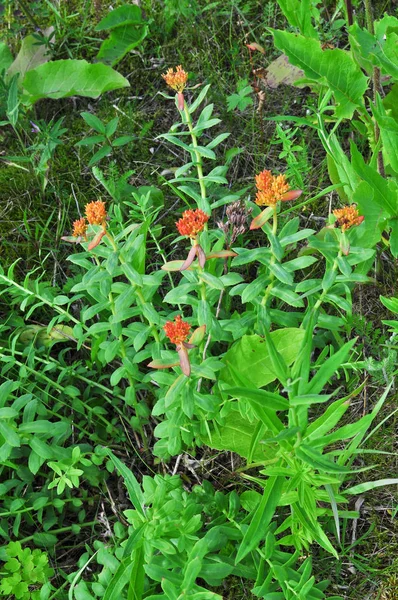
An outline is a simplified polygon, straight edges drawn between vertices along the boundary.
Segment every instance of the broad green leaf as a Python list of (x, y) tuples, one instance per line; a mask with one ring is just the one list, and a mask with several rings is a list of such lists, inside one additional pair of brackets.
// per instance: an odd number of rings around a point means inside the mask
[(290, 25), (297, 28), (302, 35), (310, 38), (319, 39), (318, 33), (316, 29), (312, 24), (311, 19), (314, 4), (309, 0), (278, 0), (278, 5), (284, 14)]
[(8, 46), (5, 42), (0, 42), (0, 74), (4, 69), (7, 70), (12, 63), (13, 61), (13, 57), (11, 52)]
[[(220, 372), (220, 379), (225, 382), (235, 386), (235, 380), (230, 370), (235, 370), (251, 383), (253, 387), (262, 387), (275, 380), (277, 376), (271, 362), (265, 339), (257, 335), (245, 335), (232, 346), (225, 355), (222, 360), (227, 366)], [(270, 336), (277, 350), (284, 360), (287, 366), (293, 363), (305, 334), (304, 329), (290, 328), (286, 328), (272, 332)]]
[(130, 24), (136, 24), (134, 25), (142, 24), (142, 16), (141, 9), (136, 5), (123, 5), (114, 9), (99, 22), (95, 28), (96, 31), (110, 30), (122, 26)]
[(108, 66), (101, 63), (91, 64), (84, 60), (60, 60), (44, 64), (26, 73), (23, 83), (24, 97), (24, 103), (33, 104), (43, 98), (50, 98), (55, 99), (77, 95), (93, 98), (97, 98), (105, 92), (129, 86), (128, 80)]
[(282, 84), (287, 85), (292, 85), (296, 84), (296, 87), (304, 87), (305, 84), (295, 83), (304, 77), (304, 72), (290, 63), (286, 55), (283, 54), (269, 64), (266, 70), (266, 85), (272, 89), (275, 89)]
[[(49, 61), (51, 57), (51, 53), (48, 47), (43, 44), (40, 44), (37, 39), (33, 35), (29, 35), (22, 39), (21, 47), (15, 59), (8, 69), (7, 74), (9, 76), (19, 73), (20, 77), (19, 81), (22, 82), (26, 72), (31, 70)], [(51, 26), (42, 33), (48, 37), (49, 37), (54, 30)]]
[(384, 178), (373, 168), (366, 164), (361, 154), (355, 144), (351, 143), (351, 148), (352, 164), (357, 174), (362, 180), (367, 182), (374, 192), (373, 201), (387, 213), (392, 216), (396, 215), (398, 211), (398, 188), (397, 184), (388, 181)]
[[(248, 458), (251, 451), (251, 442), (258, 426), (258, 421), (251, 422), (242, 416), (238, 410), (233, 409), (226, 418), (224, 425), (218, 425), (216, 429), (211, 432), (211, 438), (205, 434), (201, 436), (202, 441), (211, 448), (223, 451), (226, 450), (236, 453), (245, 458)], [(252, 461), (259, 462), (272, 458), (273, 452), (262, 444), (258, 444), (252, 454)]]
[(366, 217), (360, 227), (352, 228), (349, 233), (349, 238), (351, 246), (362, 246), (372, 248), (380, 241), (382, 232), (386, 222), (387, 214), (379, 204), (374, 201), (374, 188), (367, 182), (361, 181), (352, 195), (352, 202), (358, 205), (360, 214)]
[(334, 93), (337, 102), (336, 115), (341, 118), (351, 118), (356, 108), (363, 105), (363, 96), (367, 88), (367, 79), (358, 66), (347, 52), (340, 49), (322, 50), (320, 43), (316, 40), (284, 31), (272, 30), (276, 47), (285, 53), (288, 57), (290, 62), (303, 70), (308, 78), (312, 79), (316, 82), (326, 83)]
[(114, 28), (110, 33), (110, 37), (103, 42), (97, 55), (97, 59), (102, 62), (109, 65), (114, 66), (130, 51), (137, 46), (144, 40), (148, 33), (148, 27), (142, 24), (138, 25), (127, 24)]
[(284, 481), (284, 477), (270, 477), (266, 484), (261, 501), (255, 512), (248, 528), (245, 533), (244, 537), (238, 551), (235, 563), (239, 563), (246, 555), (257, 547), (260, 542), (265, 536), (270, 522), (274, 514), (280, 498)]
[(381, 20), (376, 28), (376, 35), (372, 35), (368, 30), (362, 29), (356, 24), (350, 27), (350, 39), (354, 42), (357, 52), (355, 53), (361, 57), (359, 59), (367, 61), (361, 65), (368, 69), (369, 74), (371, 71), (369, 62), (374, 66), (378, 66), (384, 73), (398, 79), (398, 37), (397, 32), (392, 30), (388, 31), (388, 20), (394, 17), (386, 16), (386, 21)]

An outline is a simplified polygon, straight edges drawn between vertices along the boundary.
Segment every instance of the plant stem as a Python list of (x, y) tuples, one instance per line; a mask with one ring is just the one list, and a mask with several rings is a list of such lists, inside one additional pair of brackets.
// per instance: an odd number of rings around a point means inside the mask
[[(205, 179), (203, 173), (203, 168), (202, 157), (198, 151), (194, 150), (196, 158), (196, 165), (201, 193), (202, 200), (207, 200), (207, 195), (205, 183)], [(192, 120), (186, 102), (184, 102), (184, 113), (189, 131), (191, 135), (192, 143), (195, 150), (198, 146), (197, 137), (194, 131)]]
[[(321, 295), (315, 304), (313, 310), (313, 312), (315, 312), (319, 309), (322, 304), (324, 299), (329, 291), (330, 287), (334, 284), (334, 279), (332, 283), (328, 288), (324, 289)], [(338, 254), (336, 258), (334, 260), (332, 267), (332, 271), (336, 271), (338, 268), (338, 260), (342, 255), (342, 250), (340, 249)]]
[[(69, 531), (71, 531), (74, 525), (70, 525), (72, 526), (63, 527), (55, 530), (49, 530), (48, 533), (53, 534), (58, 534), (63, 533)], [(84, 527), (88, 527), (98, 525), (98, 520), (94, 520), (96, 521), (92, 521), (80, 524), (76, 524), (81, 528)], [(23, 544), (34, 539), (34, 535), (32, 535), (27, 537), (20, 540), (18, 541), (22, 544)], [(110, 516), (112, 517), (108, 517), (109, 520), (115, 517)]]
[(353, 15), (352, 0), (345, 0), (346, 14), (346, 15), (348, 26), (351, 26), (353, 23)]
[[(264, 294), (261, 304), (265, 307), (274, 284), (275, 276), (271, 270), (270, 277), (270, 282), (267, 287)], [(277, 208), (275, 205), (273, 213), (273, 221), (272, 232), (275, 237), (277, 230), (278, 221)], [(272, 255), (270, 265), (274, 265), (277, 259), (273, 253)]]
[[(371, 0), (364, 0), (365, 6), (365, 11), (367, 28), (370, 34), (374, 37), (375, 31), (374, 24), (374, 20)], [(381, 88), (380, 77), (380, 70), (378, 67), (374, 67), (373, 70), (372, 84), (373, 90), (373, 100), (376, 104), (377, 99), (377, 95)], [(383, 158), (382, 151), (380, 151), (377, 156), (378, 171), (384, 178), (385, 174), (385, 171)], [(374, 132), (376, 146), (379, 140), (380, 136), (380, 129), (376, 120), (374, 126)]]
[(40, 30), (40, 28), (33, 14), (25, 3), (25, 1), (23, 0), (19, 0), (19, 3), (20, 7), (25, 14), (25, 15), (35, 29)]

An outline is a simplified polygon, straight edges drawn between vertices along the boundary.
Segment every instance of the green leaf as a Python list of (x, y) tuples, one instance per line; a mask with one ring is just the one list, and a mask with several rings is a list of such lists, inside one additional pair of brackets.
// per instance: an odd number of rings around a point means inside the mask
[(289, 401), (278, 394), (259, 389), (251, 389), (243, 387), (233, 387), (227, 389), (226, 392), (231, 396), (237, 398), (241, 398), (250, 400), (264, 408), (265, 408), (277, 411), (282, 410), (287, 410), (289, 407)]
[(311, 21), (313, 3), (309, 0), (278, 0), (278, 5), (284, 14), (290, 25), (297, 28), (303, 36), (316, 39), (320, 38), (317, 32)]
[(383, 296), (380, 296), (380, 299), (383, 304), (387, 308), (392, 312), (396, 314), (398, 314), (398, 298), (387, 298)]
[[(8, 69), (7, 75), (10, 76), (19, 73), (20, 77), (21, 82), (27, 72), (50, 60), (51, 54), (48, 47), (40, 43), (36, 37), (32, 35), (29, 35), (22, 39), (21, 47), (14, 61)], [(51, 27), (42, 32), (48, 37), (55, 29)]]
[(367, 182), (374, 192), (373, 201), (391, 216), (396, 216), (398, 209), (398, 188), (396, 184), (392, 182), (389, 182), (384, 178), (373, 168), (366, 164), (361, 154), (355, 144), (351, 143), (351, 148), (352, 164), (356, 172), (362, 180)]
[(292, 285), (293, 283), (293, 277), (283, 266), (278, 263), (270, 263), (269, 267), (270, 271), (274, 274), (277, 279), (286, 285)]
[(136, 510), (144, 517), (144, 511), (143, 507), (144, 503), (144, 499), (142, 491), (140, 486), (137, 480), (131, 470), (115, 456), (109, 448), (104, 448), (105, 452), (110, 458), (120, 475), (123, 479), (129, 494), (130, 499)]
[(105, 145), (96, 152), (95, 153), (90, 160), (88, 164), (88, 166), (92, 166), (107, 156), (111, 154), (112, 150), (111, 146), (107, 145)]
[(338, 423), (349, 407), (349, 404), (345, 398), (342, 398), (332, 403), (325, 411), (325, 412), (308, 426), (305, 435), (304, 439), (308, 441), (315, 440), (321, 440), (324, 435), (334, 427)]
[(106, 128), (106, 134), (108, 137), (112, 137), (116, 131), (117, 128), (119, 123), (119, 119), (118, 117), (114, 117), (112, 120), (107, 123)]
[(384, 487), (388, 485), (398, 485), (398, 478), (388, 478), (390, 479), (374, 480), (376, 481), (365, 482), (344, 490), (344, 494), (354, 495), (358, 495), (378, 487)]
[(390, 165), (394, 171), (398, 172), (398, 122), (393, 117), (388, 116), (385, 109), (379, 94), (377, 94), (376, 105), (371, 108), (378, 124), (382, 142), (382, 151), (385, 165)]
[(11, 52), (8, 46), (5, 42), (0, 42), (0, 74), (4, 69), (7, 70), (10, 65), (11, 65), (13, 61), (13, 57)]
[(123, 5), (114, 9), (99, 22), (95, 28), (95, 31), (111, 30), (111, 29), (125, 25), (132, 24), (138, 25), (142, 23), (142, 16), (141, 9), (136, 5)]
[(0, 420), (0, 433), (6, 441), (8, 445), (12, 446), (13, 447), (20, 447), (21, 443), (18, 434), (8, 425), (4, 423)]
[[(255, 387), (262, 387), (275, 380), (277, 376), (271, 363), (268, 349), (265, 340), (261, 337), (257, 335), (245, 335), (232, 346), (225, 355), (222, 360), (227, 366), (220, 373), (220, 379), (225, 382), (231, 385), (235, 385), (235, 380), (231, 369), (236, 371), (240, 374)], [(293, 363), (306, 332), (302, 329), (292, 328), (286, 328), (272, 332), (270, 336), (277, 350), (284, 360), (287, 366)]]
[(9, 419), (14, 418), (18, 416), (18, 412), (12, 408), (10, 407), (2, 407), (4, 408), (0, 408), (0, 419)]
[(96, 144), (106, 142), (106, 140), (105, 136), (101, 135), (98, 135), (94, 136), (90, 136), (79, 141), (74, 145), (78, 147), (81, 146), (92, 146)]
[[(103, 600), (119, 600), (122, 596), (123, 591), (130, 579), (131, 572), (133, 568), (133, 565), (131, 557), (127, 557), (121, 562), (116, 571), (110, 580), (107, 586), (106, 591), (103, 597)], [(136, 599), (141, 598), (137, 594)]]
[(33, 104), (43, 98), (50, 98), (55, 99), (77, 95), (93, 98), (97, 98), (105, 92), (129, 86), (128, 80), (108, 66), (101, 63), (91, 64), (84, 60), (60, 60), (47, 63), (27, 72), (23, 81), (24, 101), (28, 104)]
[(126, 136), (121, 136), (117, 138), (112, 141), (112, 146), (115, 147), (120, 147), (125, 145), (134, 140), (134, 136), (130, 135), (124, 135)]
[(288, 57), (290, 62), (303, 70), (307, 77), (317, 82), (327, 84), (334, 93), (338, 106), (336, 110), (336, 117), (351, 119), (355, 110), (359, 106), (363, 107), (363, 96), (368, 86), (367, 79), (348, 52), (340, 49), (322, 50), (320, 43), (316, 40), (284, 31), (272, 30), (276, 47), (285, 53)]
[(352, 195), (351, 199), (353, 203), (357, 204), (359, 211), (365, 218), (360, 227), (352, 228), (349, 232), (349, 238), (351, 246), (361, 246), (369, 248), (373, 247), (380, 241), (382, 232), (386, 222), (387, 215), (385, 211), (378, 202), (374, 202), (375, 189), (367, 182), (361, 181)]
[(322, 365), (316, 374), (302, 392), (304, 394), (319, 394), (329, 380), (338, 370), (345, 361), (356, 341), (354, 338), (345, 344)]
[[(234, 452), (247, 459), (251, 453), (251, 442), (258, 426), (258, 421), (251, 422), (246, 418), (242, 416), (238, 410), (232, 409), (230, 413), (226, 416), (224, 424), (211, 431), (211, 437), (207, 434), (202, 434), (201, 438), (204, 443), (211, 448), (223, 451), (226, 450)], [(257, 444), (252, 454), (252, 461), (259, 462), (272, 458), (274, 451), (272, 451), (263, 444)]]
[(95, 115), (91, 113), (87, 112), (83, 112), (82, 111), (81, 116), (89, 127), (90, 127), (99, 133), (104, 134), (106, 133), (106, 127), (99, 118)]
[(391, 252), (394, 258), (398, 258), (398, 218), (395, 218), (390, 220), (391, 231), (390, 232), (390, 240), (389, 238)]
[(350, 40), (353, 41), (361, 60), (366, 62), (362, 65), (370, 72), (369, 60), (373, 66), (377, 66), (382, 69), (382, 72), (392, 76), (394, 79), (398, 79), (398, 50), (397, 52), (398, 37), (397, 32), (391, 31), (387, 32), (387, 28), (383, 26), (383, 22), (387, 26), (388, 20), (394, 17), (387, 16), (379, 22), (376, 31), (376, 35), (373, 35), (365, 29), (361, 29), (356, 23), (349, 28), (350, 34)]
[(203, 281), (210, 287), (214, 289), (220, 290), (224, 290), (224, 286), (222, 282), (219, 278), (204, 271), (198, 273), (198, 277)]
[(265, 536), (270, 522), (274, 514), (280, 498), (284, 481), (284, 477), (269, 477), (265, 487), (261, 501), (255, 512), (248, 528), (245, 533), (244, 537), (238, 551), (235, 563), (239, 563), (246, 555), (257, 547), (260, 542)]
[(109, 39), (105, 40), (102, 44), (96, 58), (100, 61), (108, 65), (114, 66), (129, 52), (144, 40), (148, 33), (148, 27), (142, 24), (138, 25), (127, 24), (112, 29)]
[(296, 456), (315, 469), (321, 472), (328, 473), (346, 473), (350, 472), (350, 468), (340, 465), (339, 465), (328, 459), (326, 457), (307, 445), (303, 444), (296, 449)]

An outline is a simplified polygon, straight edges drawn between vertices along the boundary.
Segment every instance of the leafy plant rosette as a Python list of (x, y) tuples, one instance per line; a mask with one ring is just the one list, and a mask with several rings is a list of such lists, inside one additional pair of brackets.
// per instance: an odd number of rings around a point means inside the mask
[[(378, 480), (347, 487), (348, 478), (370, 467), (356, 468), (355, 459), (375, 430), (371, 428), (387, 397), (390, 384), (370, 412), (353, 423), (343, 420), (352, 398), (361, 393), (354, 340), (343, 342), (352, 309), (351, 293), (356, 283), (371, 282), (361, 267), (374, 256), (374, 249), (361, 246), (359, 233), (367, 221), (355, 206), (337, 209), (322, 232), (300, 228), (299, 217), (283, 219), (282, 202), (298, 198), (302, 191), (291, 190), (286, 177), (264, 170), (255, 177), (256, 201), (242, 200), (247, 190), (229, 193), (226, 163), (209, 170), (206, 162), (218, 159), (214, 150), (227, 136), (222, 133), (209, 141), (209, 129), (220, 123), (207, 103), (194, 122), (195, 111), (206, 102), (207, 85), (190, 104), (186, 102), (188, 74), (180, 67), (165, 74), (166, 83), (173, 89), (180, 119), (163, 138), (186, 151), (191, 158), (167, 184), (188, 207), (176, 224), (177, 243), (190, 240), (188, 253), (167, 247), (154, 228), (162, 207), (157, 190), (149, 189), (122, 203), (97, 200), (88, 203), (66, 240), (79, 246), (69, 258), (71, 277), (60, 290), (33, 273), (18, 283), (14, 267), (0, 273), (0, 291), (12, 308), (18, 328), (12, 344), (3, 344), (1, 359), (11, 381), (3, 406), (1, 459), (6, 470), (17, 464), (17, 478), (2, 491), (27, 485), (28, 512), (44, 508), (45, 532), (34, 540), (50, 547), (65, 530), (75, 532), (94, 525), (73, 493), (85, 481), (102, 490), (107, 479), (101, 464), (123, 477), (133, 508), (124, 512), (124, 526), (105, 569), (88, 584), (84, 580), (84, 567), (99, 555), (100, 546), (69, 579), (71, 597), (114, 599), (126, 590), (129, 598), (221, 598), (205, 586), (215, 587), (231, 574), (254, 582), (253, 593), (262, 598), (323, 598), (328, 582), (315, 583), (309, 559), (297, 564), (314, 542), (336, 559), (339, 554), (343, 520), (358, 517), (358, 512), (345, 509), (349, 496), (398, 481), (394, 479)], [(179, 477), (146, 476), (141, 487), (131, 470), (106, 446), (124, 444), (135, 449), (131, 434), (146, 453), (152, 443), (152, 425), (156, 460), (165, 461), (187, 452), (200, 454), (202, 446), (240, 454), (240, 480), (256, 487), (240, 494), (215, 492), (210, 483), (186, 492)], [(75, 525), (56, 528), (57, 489), (62, 510), (79, 516)], [(25, 333), (33, 318), (41, 324), (39, 350)], [(38, 503), (32, 474), (40, 474), (46, 491)], [(212, 227), (215, 210), (228, 206), (217, 227)], [(248, 228), (262, 230), (255, 248)], [(55, 343), (64, 346), (58, 355), (48, 351)], [(169, 260), (169, 252), (182, 253), (181, 260)], [(146, 262), (156, 249), (156, 257), (149, 268)]]

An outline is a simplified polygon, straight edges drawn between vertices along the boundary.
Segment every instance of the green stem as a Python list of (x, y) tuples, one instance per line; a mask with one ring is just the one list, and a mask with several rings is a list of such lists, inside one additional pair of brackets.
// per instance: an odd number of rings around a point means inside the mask
[(80, 325), (87, 330), (88, 328), (79, 320), (74, 317), (67, 311), (61, 307), (57, 305), (55, 305), (50, 301), (36, 293), (30, 290), (25, 288), (19, 284), (3, 275), (0, 275), (0, 279), (4, 280), (4, 281), (22, 291), (27, 295), (36, 297), (40, 302), (49, 306), (54, 309), (59, 313), (65, 315), (68, 319), (72, 321), (76, 324)]
[(22, 10), (25, 14), (25, 15), (31, 23), (34, 28), (40, 30), (40, 29), (39, 25), (35, 19), (35, 18), (30, 10), (27, 5), (26, 5), (24, 0), (19, 0), (19, 4)]
[[(75, 525), (73, 525), (65, 527), (54, 530), (49, 530), (48, 533), (54, 534), (58, 534), (63, 533), (69, 531), (71, 531), (73, 526)], [(92, 521), (80, 524), (77, 524), (80, 528), (85, 527), (95, 526), (98, 525), (98, 520), (94, 520), (96, 521)], [(22, 544), (23, 544), (34, 539), (34, 535), (32, 535), (27, 537), (20, 540), (18, 541)], [(114, 518), (116, 517), (108, 517), (108, 521)]]
[[(15, 515), (37, 510), (32, 506), (19, 510), (8, 511), (0, 513), (0, 517), (6, 517), (11, 515), (15, 516)], [(63, 499), (63, 502), (67, 503), (68, 502), (72, 502), (76, 499), (74, 498), (66, 498), (68, 499)], [(53, 501), (50, 501), (43, 506), (40, 508), (45, 508), (53, 505)], [(83, 500), (88, 501), (94, 499), (94, 497), (90, 498), (86, 498)]]
[[(272, 289), (275, 281), (275, 276), (271, 270), (270, 275), (270, 282), (267, 287), (264, 294), (261, 304), (264, 306), (266, 306)], [(273, 221), (272, 232), (275, 237), (277, 231), (278, 221), (277, 208), (275, 205), (273, 215)], [(277, 260), (274, 253), (271, 258), (270, 265), (274, 265)]]
[[(194, 150), (196, 159), (196, 165), (201, 193), (202, 200), (207, 200), (207, 195), (204, 176), (203, 172), (203, 168), (202, 157), (198, 151)], [(192, 143), (195, 150), (198, 146), (197, 137), (194, 131), (192, 120), (186, 103), (184, 100), (184, 113), (189, 131), (191, 135)]]
[[(330, 287), (324, 289), (321, 295), (315, 304), (313, 308), (313, 312), (315, 312), (319, 309), (322, 304), (324, 299), (332, 286), (328, 286)], [(338, 254), (336, 258), (334, 260), (332, 267), (332, 271), (337, 271), (338, 267), (338, 260), (342, 255), (342, 250), (340, 249)], [(334, 283), (334, 279), (332, 284), (333, 285)]]

